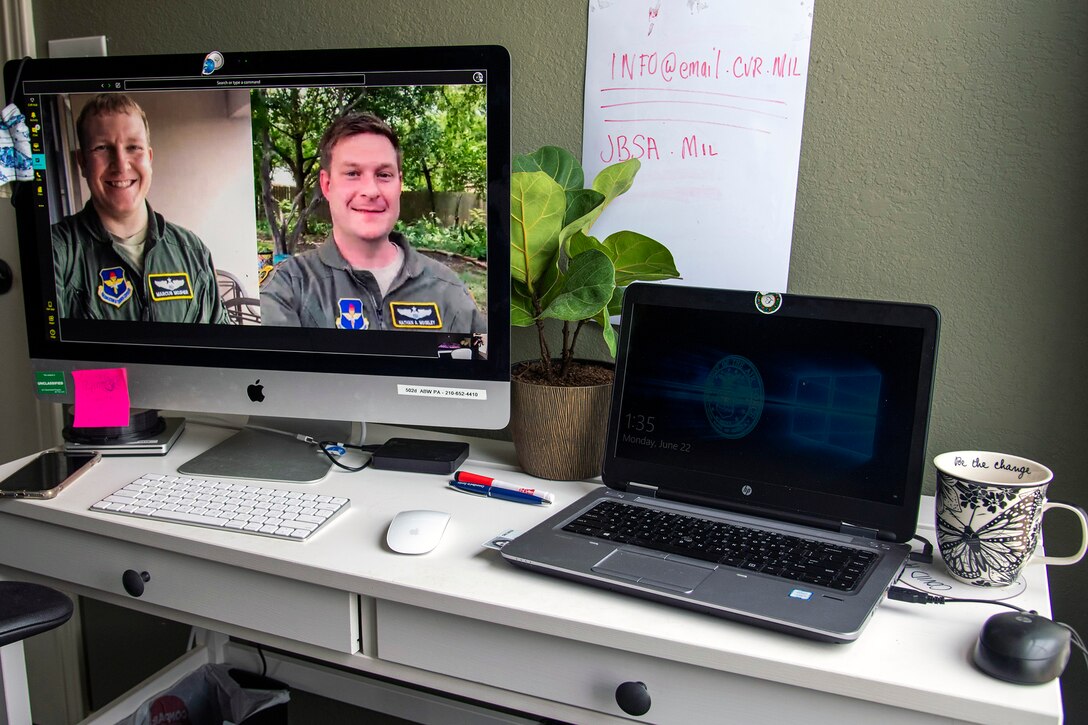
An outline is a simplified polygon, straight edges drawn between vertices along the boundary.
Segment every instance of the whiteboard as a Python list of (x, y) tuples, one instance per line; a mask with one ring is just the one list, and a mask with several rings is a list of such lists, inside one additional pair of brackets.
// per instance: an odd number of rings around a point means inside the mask
[(605, 165), (630, 158), (640, 158), (641, 168), (631, 190), (611, 204), (590, 232), (598, 239), (627, 228), (663, 242), (673, 253), (683, 284), (768, 291), (786, 291), (792, 233), (814, 0), (590, 0), (587, 49), (582, 160), (588, 184)]

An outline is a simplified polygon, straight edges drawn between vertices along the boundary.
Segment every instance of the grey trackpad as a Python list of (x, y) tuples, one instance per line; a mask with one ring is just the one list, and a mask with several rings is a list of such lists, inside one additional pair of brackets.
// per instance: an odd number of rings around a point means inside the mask
[(642, 584), (686, 593), (690, 592), (704, 580), (715, 568), (667, 559), (619, 549), (613, 552), (591, 569), (596, 572), (615, 576)]

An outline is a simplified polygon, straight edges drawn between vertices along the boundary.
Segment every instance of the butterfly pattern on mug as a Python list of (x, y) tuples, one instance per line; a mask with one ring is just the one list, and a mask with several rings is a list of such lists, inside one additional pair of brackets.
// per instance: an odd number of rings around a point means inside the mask
[[(1021, 493), (1016, 491), (976, 486), (959, 481), (942, 480), (941, 495), (937, 502), (938, 514), (937, 523), (946, 565), (958, 576), (981, 586), (1000, 586), (1013, 582), (1026, 557), (1036, 549), (1041, 521), (1036, 521), (1036, 514), (1045, 499), (1042, 489)], [(953, 512), (959, 525), (955, 527), (945, 519)]]

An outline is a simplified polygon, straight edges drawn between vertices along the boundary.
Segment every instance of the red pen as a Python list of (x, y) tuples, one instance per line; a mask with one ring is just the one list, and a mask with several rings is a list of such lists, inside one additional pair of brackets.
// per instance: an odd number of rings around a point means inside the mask
[(459, 471), (454, 474), (454, 480), (463, 483), (471, 483), (484, 485), (521, 492), (541, 498), (549, 502), (554, 502), (554, 495), (548, 492), (528, 486), (524, 486), (498, 480), (484, 475), (471, 473), (466, 471)]

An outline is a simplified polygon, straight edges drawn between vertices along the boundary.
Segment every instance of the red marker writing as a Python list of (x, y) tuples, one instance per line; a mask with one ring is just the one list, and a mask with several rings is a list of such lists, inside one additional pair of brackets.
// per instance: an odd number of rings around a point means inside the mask
[(549, 502), (554, 502), (554, 494), (527, 486), (524, 486), (502, 481), (486, 476), (463, 471), (459, 471), (454, 474), (454, 480), (461, 483), (470, 483), (483, 485), (520, 492), (539, 497)]

